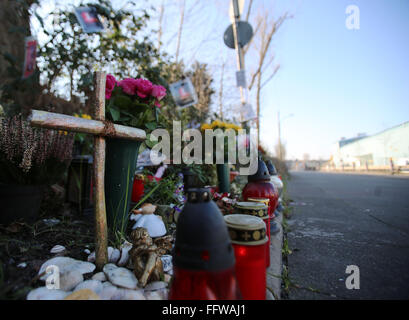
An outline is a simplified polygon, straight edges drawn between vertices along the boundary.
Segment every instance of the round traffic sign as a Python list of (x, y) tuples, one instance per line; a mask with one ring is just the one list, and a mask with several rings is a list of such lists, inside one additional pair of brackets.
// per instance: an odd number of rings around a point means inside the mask
[[(244, 21), (239, 21), (238, 24), (238, 32), (239, 46), (242, 47), (248, 43), (251, 39), (253, 35), (253, 30), (250, 24)], [(228, 47), (233, 49), (235, 48), (234, 39), (233, 29), (233, 25), (230, 25), (226, 30), (224, 34), (224, 42)]]

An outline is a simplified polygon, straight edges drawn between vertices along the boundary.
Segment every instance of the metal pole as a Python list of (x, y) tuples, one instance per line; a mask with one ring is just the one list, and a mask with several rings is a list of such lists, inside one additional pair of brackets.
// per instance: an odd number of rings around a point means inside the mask
[[(235, 46), (236, 51), (237, 55), (237, 63), (239, 71), (245, 70), (244, 69), (244, 61), (243, 52), (240, 39), (238, 32), (238, 25), (240, 18), (240, 14), (238, 0), (233, 0), (234, 17), (233, 30)], [(245, 103), (244, 88), (240, 86), (240, 92), (242, 106)]]

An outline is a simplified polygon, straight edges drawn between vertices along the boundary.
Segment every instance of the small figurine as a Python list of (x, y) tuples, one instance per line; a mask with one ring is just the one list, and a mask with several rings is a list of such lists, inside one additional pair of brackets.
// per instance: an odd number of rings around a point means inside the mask
[(131, 240), (133, 244), (130, 254), (134, 267), (134, 274), (138, 279), (141, 286), (145, 287), (148, 281), (159, 281), (163, 275), (163, 265), (160, 256), (167, 253), (172, 247), (172, 237), (168, 236), (157, 238), (154, 242), (149, 235), (147, 229), (143, 228), (137, 228), (131, 232)]

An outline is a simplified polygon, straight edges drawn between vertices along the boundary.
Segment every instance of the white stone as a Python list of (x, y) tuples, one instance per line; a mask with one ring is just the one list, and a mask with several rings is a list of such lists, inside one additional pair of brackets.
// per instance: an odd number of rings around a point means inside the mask
[(167, 288), (167, 283), (163, 281), (153, 281), (145, 286), (144, 290), (147, 291), (156, 291), (162, 289)]
[(118, 288), (107, 281), (102, 284), (103, 289), (102, 290), (99, 295), (100, 296), (102, 300), (111, 300), (118, 295)]
[(107, 281), (107, 280), (106, 276), (104, 272), (99, 272), (95, 274), (94, 274), (91, 279), (93, 280), (97, 280), (103, 282)]
[(121, 254), (119, 250), (115, 248), (111, 247), (108, 247), (108, 262), (111, 263), (116, 263), (119, 259)]
[(90, 253), (87, 259), (88, 262), (93, 262), (91, 263), (95, 262), (96, 258), (96, 254), (95, 251), (91, 253)]
[(64, 291), (70, 291), (72, 290), (79, 284), (84, 280), (83, 276), (81, 272), (77, 270), (68, 270), (60, 274), (60, 289)]
[(117, 263), (118, 266), (122, 266), (121, 267), (126, 265), (129, 259), (129, 252), (132, 248), (133, 246), (130, 242), (126, 241), (121, 245), (121, 254), (119, 259)]
[(167, 272), (173, 269), (172, 260), (172, 256), (170, 255), (162, 255), (161, 258), (164, 272)]
[(125, 268), (121, 267), (118, 267), (113, 264), (108, 264), (104, 266), (103, 270), (105, 274), (108, 278), (111, 283), (119, 287), (125, 288), (128, 289), (136, 289), (137, 287), (138, 281), (134, 274), (129, 270)]
[(27, 296), (26, 300), (62, 300), (72, 292), (66, 292), (62, 290), (52, 289), (48, 289), (48, 288), (44, 286), (45, 287), (40, 287), (30, 291)]
[[(119, 259), (121, 255), (121, 252), (117, 249), (112, 247), (108, 247), (108, 262), (111, 263), (116, 263)], [(95, 262), (96, 256), (96, 255), (95, 251), (88, 256), (87, 261), (90, 262)]]
[(163, 300), (168, 300), (169, 298), (169, 289), (165, 288), (167, 289), (163, 289), (156, 291), (160, 296), (162, 299)]
[(23, 262), (19, 264), (16, 266), (19, 268), (26, 268), (27, 267), (27, 263), (25, 262)]
[(84, 253), (88, 254), (88, 255), (92, 252), (88, 249), (84, 249)]
[(118, 289), (117, 293), (114, 297), (114, 300), (146, 300), (145, 295), (144, 297), (144, 292), (142, 289), (136, 290), (122, 289)]
[(166, 228), (160, 216), (153, 214), (148, 214), (146, 215), (140, 215), (136, 221), (136, 222), (132, 228), (133, 229), (140, 227), (146, 228), (150, 237), (154, 238), (164, 236), (166, 233)]
[(99, 295), (103, 290), (103, 286), (101, 281), (95, 280), (87, 280), (85, 281), (80, 283), (75, 287), (74, 292), (77, 291), (84, 289), (89, 289)]
[(148, 300), (163, 300), (163, 296), (157, 291), (146, 291), (145, 290), (144, 295), (147, 301)]
[[(60, 274), (62, 274), (68, 271), (75, 270), (79, 271), (82, 274), (90, 273), (94, 271), (96, 267), (95, 265), (89, 262), (80, 261), (69, 257), (55, 257), (50, 259), (43, 263), (39, 271), (39, 275), (46, 272), (47, 266), (57, 266), (59, 270)], [(43, 280), (47, 279), (48, 275), (49, 274), (45, 274), (39, 278)]]
[(60, 245), (55, 245), (50, 251), (50, 253), (54, 253), (53, 254), (62, 252), (66, 250), (66, 248), (64, 246)]

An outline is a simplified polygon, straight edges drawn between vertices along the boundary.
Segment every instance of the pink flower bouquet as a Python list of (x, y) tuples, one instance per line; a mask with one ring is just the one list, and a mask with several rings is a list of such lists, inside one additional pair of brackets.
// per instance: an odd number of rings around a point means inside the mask
[(161, 106), (161, 101), (166, 95), (166, 88), (160, 85), (152, 84), (149, 80), (141, 78), (128, 78), (118, 81), (112, 75), (108, 74), (106, 80), (106, 88), (105, 92), (106, 104), (106, 117), (115, 123), (124, 125), (153, 130), (157, 125), (157, 115), (158, 111)]

